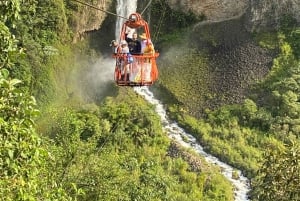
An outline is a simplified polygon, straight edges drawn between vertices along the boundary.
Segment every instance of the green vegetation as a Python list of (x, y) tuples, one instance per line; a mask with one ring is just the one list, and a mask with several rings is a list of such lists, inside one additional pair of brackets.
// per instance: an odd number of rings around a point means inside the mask
[[(129, 88), (115, 89), (117, 96), (101, 99), (88, 85), (76, 82), (77, 75), (87, 72), (87, 67), (95, 63), (95, 55), (100, 54), (89, 49), (89, 43), (71, 44), (72, 30), (70, 26), (77, 19), (71, 14), (79, 8), (68, 1), (56, 0), (50, 2), (11, 0), (0, 3), (0, 174), (0, 200), (141, 200), (234, 200), (232, 185), (220, 174), (220, 170), (203, 162), (201, 171), (191, 171), (189, 163), (182, 158), (173, 158), (167, 155), (169, 140), (162, 130), (159, 118), (152, 107)], [(157, 24), (162, 43), (170, 47), (170, 42), (178, 41), (178, 50), (166, 56), (173, 59), (162, 61), (160, 83), (168, 92), (167, 98), (172, 97), (172, 104), (169, 108), (170, 116), (176, 119), (201, 142), (205, 149), (237, 168), (242, 169), (253, 182), (252, 200), (299, 200), (299, 150), (300, 116), (299, 93), (300, 95), (299, 29), (288, 16), (282, 20), (282, 28), (276, 33), (259, 33), (254, 37), (261, 46), (279, 51), (269, 75), (265, 79), (254, 85), (251, 93), (241, 104), (229, 105), (209, 110), (194, 112), (197, 108), (218, 95), (209, 93), (209, 80), (213, 78), (208, 68), (209, 60), (207, 54), (194, 49), (187, 50), (182, 44), (187, 43), (179, 37), (187, 30), (189, 25), (201, 19), (191, 15), (173, 11), (160, 1), (155, 1), (152, 12), (160, 12), (159, 8), (165, 8), (161, 24)], [(83, 90), (88, 94), (84, 98), (79, 95)], [(200, 119), (195, 118), (200, 112), (204, 117)], [(160, 30), (161, 25), (167, 29)], [(174, 31), (176, 25), (181, 25)]]
[(35, 119), (38, 114), (35, 99), (28, 94), (26, 90), (26, 86), (20, 87), (22, 82), (10, 74), (10, 69), (12, 73), (15, 65), (16, 58), (21, 58), (21, 52), (17, 45), (17, 41), (11, 33), (11, 29), (15, 29), (19, 18), (21, 2), (17, 1), (7, 1), (1, 7), (0, 31), (1, 35), (0, 40), (1, 45), (0, 50), (1, 55), (0, 76), (0, 151), (1, 158), (0, 173), (1, 180), (0, 183), (0, 196), (2, 200), (58, 200), (71, 200), (71, 197), (67, 195), (65, 190), (60, 184), (56, 183), (56, 179), (52, 172), (49, 162), (51, 158), (45, 144), (41, 140), (41, 139), (35, 131)]
[[(207, 118), (204, 120), (197, 120), (187, 115), (181, 115), (177, 117), (184, 126), (194, 133), (198, 133), (198, 137), (201, 142), (206, 145), (211, 152), (235, 166), (243, 169), (250, 173), (248, 176), (252, 177), (258, 169), (257, 162), (261, 159), (261, 155), (266, 146), (274, 146), (283, 142), (290, 138), (298, 138), (299, 116), (299, 105), (295, 94), (299, 94), (299, 87), (296, 83), (299, 76), (297, 70), (299, 68), (293, 57), (285, 44), (282, 51), (282, 55), (275, 60), (273, 70), (263, 83), (260, 89), (265, 89), (254, 97), (265, 97), (264, 106), (261, 102), (259, 107), (252, 99), (246, 99), (242, 105), (238, 105), (226, 106), (214, 111), (207, 111)], [(285, 83), (281, 80), (277, 80), (280, 72), (286, 76)], [(286, 64), (282, 72), (283, 64)], [(291, 83), (295, 83), (291, 87)]]
[(156, 48), (160, 50), (160, 49), (164, 49), (171, 46), (171, 44), (180, 43), (183, 37), (182, 32), (187, 32), (191, 25), (204, 19), (204, 16), (196, 16), (193, 12), (185, 13), (179, 10), (175, 11), (170, 8), (166, 1), (156, 0), (152, 2), (151, 9), (151, 17), (153, 21), (158, 23), (151, 23), (152, 37), (153, 40), (156, 44)]
[[(206, 55), (194, 49), (190, 49), (182, 47), (176, 46), (174, 50), (168, 51), (164, 57), (159, 64), (160, 72), (164, 78), (166, 75), (168, 79), (159, 79), (160, 84), (167, 88), (174, 94), (174, 98), (180, 103), (182, 103), (186, 106), (184, 110), (187, 110), (191, 113), (199, 113), (198, 109), (200, 104), (204, 104), (205, 100), (209, 98), (208, 96), (204, 97), (203, 94), (209, 94), (208, 90), (209, 86), (207, 84), (211, 79), (211, 75), (208, 68)], [(192, 73), (186, 73), (187, 71)]]
[[(219, 169), (203, 162), (201, 171), (191, 171), (189, 163), (181, 158), (173, 158), (167, 155), (169, 139), (162, 130), (160, 120), (153, 108), (129, 88), (123, 88), (116, 92), (117, 96), (104, 98), (101, 102), (97, 93), (88, 90), (89, 86), (76, 82), (78, 74), (86, 72), (87, 67), (79, 68), (93, 64), (96, 60), (86, 61), (98, 54), (90, 50), (87, 43), (71, 44), (71, 29), (67, 23), (72, 21), (72, 10), (78, 7), (61, 0), (55, 0), (50, 2), (13, 0), (4, 2), (0, 8), (0, 106), (0, 200), (16, 201), (53, 200), (187, 200), (216, 200), (233, 201), (233, 187), (221, 174)], [(89, 97), (80, 97), (81, 90), (85, 91)], [(88, 78), (82, 78), (82, 83)], [(71, 50), (76, 46), (77, 51)]]
[(299, 182), (299, 178), (300, 168), (299, 164), (300, 150), (299, 142), (291, 141), (284, 148), (280, 147), (268, 147), (265, 156), (265, 160), (260, 169), (254, 184), (255, 187), (253, 192), (252, 192), (254, 200), (264, 200), (285, 201), (291, 200), (295, 201), (300, 199)]
[(35, 99), (21, 92), (17, 86), (22, 81), (15, 79), (11, 79), (7, 70), (5, 69), (1, 69), (0, 74), (0, 95), (1, 99), (0, 104), (0, 129), (1, 133), (0, 142), (1, 167), (0, 165), (1, 174), (0, 191), (1, 199), (8, 200), (36, 200), (41, 199), (58, 200), (69, 200), (70, 198), (66, 193), (61, 185), (57, 183), (52, 171), (54, 170), (49, 165), (49, 161), (51, 157), (44, 144), (36, 133), (34, 127), (35, 125), (34, 120), (38, 113), (36, 106)]
[(254, 34), (254, 38), (258, 44), (262, 47), (269, 49), (277, 49), (278, 47), (278, 43), (273, 42), (276, 41), (277, 41), (278, 36), (277, 32), (262, 32)]
[(208, 200), (213, 200), (217, 197), (221, 197), (225, 200), (232, 200), (232, 190), (230, 184), (215, 170), (209, 170), (201, 172), (190, 172), (187, 163), (181, 159), (173, 159), (167, 156), (168, 139), (162, 131), (159, 118), (154, 112), (152, 106), (146, 104), (144, 100), (129, 89), (122, 89), (118, 97), (107, 99), (100, 108), (91, 106), (74, 109), (64, 107), (64, 109), (56, 108), (50, 112), (53, 117), (47, 121), (54, 125), (44, 130), (44, 134), (53, 139), (55, 146), (52, 150), (56, 150), (54, 154), (58, 156), (55, 166), (60, 179), (64, 187), (74, 183), (85, 193), (78, 197), (79, 200), (171, 200), (200, 200), (204, 198)]
[[(176, 119), (180, 124), (195, 136), (205, 149), (222, 160), (240, 169), (250, 178), (255, 178), (251, 195), (254, 200), (299, 200), (299, 191), (295, 186), (299, 179), (299, 161), (298, 148), (299, 144), (300, 108), (299, 100), (300, 88), (299, 82), (300, 72), (299, 51), (298, 47), (299, 41), (298, 33), (299, 27), (290, 24), (275, 32), (256, 33), (254, 40), (263, 47), (280, 52), (273, 62), (272, 68), (267, 76), (262, 80), (252, 85), (253, 89), (246, 99), (241, 104), (227, 105), (218, 108), (202, 111), (203, 119), (195, 118), (194, 110), (187, 109), (194, 105), (203, 106), (203, 100), (207, 97), (211, 97), (207, 89), (198, 90), (194, 87), (190, 88), (183, 87), (192, 82), (184, 77), (193, 77), (193, 80), (202, 80), (203, 78), (195, 74), (195, 66), (189, 64), (190, 60), (181, 61), (181, 56), (177, 58), (173, 55), (172, 60), (161, 65), (160, 83), (178, 102), (169, 101), (169, 112), (172, 118)], [(208, 59), (203, 63), (196, 66), (200, 69), (207, 69)], [(173, 73), (171, 77), (169, 72), (177, 72), (181, 73)], [(183, 79), (184, 83), (177, 81)], [(286, 184), (291, 181), (291, 185)], [(182, 69), (186, 70), (183, 74)]]

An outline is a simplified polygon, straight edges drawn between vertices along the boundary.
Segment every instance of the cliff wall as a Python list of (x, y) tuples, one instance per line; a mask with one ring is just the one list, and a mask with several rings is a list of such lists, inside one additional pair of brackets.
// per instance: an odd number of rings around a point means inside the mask
[[(78, 3), (74, 3), (74, 13), (73, 11), (72, 16), (69, 20), (69, 22), (70, 26), (75, 34), (73, 38), (74, 43), (75, 42), (83, 37), (82, 36), (85, 32), (92, 31), (100, 29), (101, 25), (105, 19), (107, 15), (107, 13), (101, 11), (84, 5)], [(95, 7), (106, 11), (110, 9), (113, 4), (113, 0), (98, 0), (96, 1), (90, 1), (92, 2), (86, 1), (85, 3), (92, 5)]]
[(186, 12), (190, 12), (190, 11), (199, 16), (204, 16), (206, 20), (213, 21), (220, 21), (235, 17), (240, 16), (246, 12), (247, 8), (248, 4), (249, 6), (248, 0), (167, 0), (168, 3), (171, 8), (175, 10), (180, 10)]
[[(243, 16), (245, 27), (250, 31), (278, 27), (280, 16), (287, 15), (293, 16), (300, 24), (300, 0), (225, 0), (167, 0), (168, 5), (175, 10), (180, 10), (186, 12), (192, 12), (199, 16), (204, 16), (204, 19), (209, 22), (216, 22), (225, 21)], [(76, 40), (81, 38), (82, 34), (88, 31), (98, 30), (105, 19), (107, 15), (106, 13), (74, 2), (76, 9), (75, 9), (69, 22), (75, 34), (74, 39)], [(97, 1), (85, 2), (103, 10), (112, 10), (115, 2), (112, 0), (95, 0)]]
[(245, 14), (245, 24), (248, 30), (254, 30), (268, 28), (273, 28), (278, 26), (279, 22), (280, 16), (287, 15), (293, 16), (300, 24), (300, 0), (167, 0), (168, 3), (171, 8), (177, 10), (181, 10), (185, 12), (192, 12), (197, 15), (201, 16), (205, 16), (205, 19), (209, 21), (224, 21), (230, 19), (239, 17)]
[(288, 15), (293, 16), (300, 24), (300, 0), (251, 0), (249, 3), (249, 11), (248, 9), (247, 14), (246, 21), (247, 29), (252, 31), (267, 28), (275, 28), (279, 25), (280, 17), (286, 15)]

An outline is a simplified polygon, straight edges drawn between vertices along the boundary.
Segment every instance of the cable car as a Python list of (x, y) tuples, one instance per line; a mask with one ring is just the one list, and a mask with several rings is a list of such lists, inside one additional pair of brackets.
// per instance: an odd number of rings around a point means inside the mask
[[(119, 86), (149, 86), (153, 84), (157, 80), (158, 76), (158, 71), (156, 63), (156, 59), (159, 55), (159, 53), (155, 51), (153, 45), (153, 51), (150, 53), (126, 54), (118, 51), (112, 55), (116, 61), (114, 76), (115, 83)], [(149, 43), (152, 43), (148, 24), (145, 20), (144, 21), (139, 13), (132, 13), (127, 21), (125, 21), (122, 27), (120, 35), (120, 43), (126, 39), (126, 33), (127, 27), (140, 31), (141, 30), (143, 31), (144, 39), (144, 43), (146, 40), (146, 45), (149, 45)]]

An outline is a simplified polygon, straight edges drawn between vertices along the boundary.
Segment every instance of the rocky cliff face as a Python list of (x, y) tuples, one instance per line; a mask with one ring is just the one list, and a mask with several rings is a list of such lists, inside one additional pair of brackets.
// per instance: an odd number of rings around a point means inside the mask
[(246, 15), (245, 22), (248, 30), (252, 30), (271, 27), (275, 27), (278, 25), (280, 16), (287, 15), (291, 15), (296, 18), (300, 24), (300, 0), (167, 0), (168, 3), (172, 9), (185, 11), (186, 12), (190, 11), (200, 16), (204, 15), (208, 21), (224, 21), (230, 19), (239, 17), (243, 15)]
[[(101, 27), (102, 22), (103, 22), (107, 15), (106, 13), (96, 9), (83, 5), (76, 3), (77, 8), (75, 13), (74, 11), (73, 16), (73, 18), (71, 22), (71, 26), (75, 34), (74, 38), (74, 42), (81, 39), (83, 34), (86, 32), (90, 31), (97, 30)], [(102, 10), (109, 10), (112, 4), (112, 0), (96, 0), (98, 1), (93, 1), (94, 3), (85, 2), (92, 5), (94, 5), (93, 6)]]
[(187, 12), (191, 11), (197, 15), (201, 16), (205, 16), (205, 19), (211, 21), (219, 21), (235, 17), (240, 16), (246, 11), (248, 4), (248, 0), (168, 0), (167, 2), (171, 8), (177, 10), (181, 10)]
[(247, 28), (252, 31), (255, 30), (273, 27), (273, 28), (278, 26), (279, 22), (281, 16), (286, 15), (290, 15), (294, 17), (300, 24), (300, 0), (251, 0), (249, 3), (249, 9), (247, 13), (247, 16), (246, 20)]

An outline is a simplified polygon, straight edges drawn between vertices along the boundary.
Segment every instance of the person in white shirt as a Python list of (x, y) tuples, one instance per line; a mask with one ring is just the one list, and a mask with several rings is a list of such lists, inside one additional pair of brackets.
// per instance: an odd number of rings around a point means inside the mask
[(123, 40), (120, 42), (121, 48), (121, 52), (119, 52), (125, 54), (129, 53), (129, 50), (128, 45), (126, 41), (127, 40)]
[[(125, 55), (123, 57), (121, 60), (121, 75), (122, 73), (121, 79), (124, 80), (129, 81), (129, 76), (130, 70), (129, 72), (130, 68), (129, 70), (130, 64), (128, 62), (128, 54), (130, 53), (129, 50), (127, 42), (124, 40), (123, 39), (120, 43), (121, 47), (121, 49), (120, 53)], [(126, 73), (126, 78), (125, 76)]]

